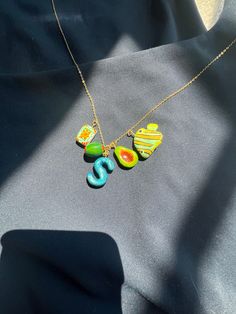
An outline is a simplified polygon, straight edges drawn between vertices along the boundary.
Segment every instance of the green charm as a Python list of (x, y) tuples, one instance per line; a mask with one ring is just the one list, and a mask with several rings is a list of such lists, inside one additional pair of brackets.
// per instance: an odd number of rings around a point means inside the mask
[(158, 124), (153, 123), (149, 123), (146, 129), (144, 128), (140, 128), (136, 133), (134, 137), (134, 145), (137, 150), (142, 157), (146, 159), (153, 153), (158, 146), (162, 143), (163, 135), (161, 132), (157, 131), (158, 127)]
[(98, 157), (102, 155), (103, 151), (103, 145), (99, 142), (93, 141), (95, 142), (90, 143), (84, 148), (85, 152), (85, 154), (89, 157)]
[(131, 149), (129, 149), (123, 146), (117, 146), (114, 152), (118, 160), (121, 165), (127, 168), (131, 168), (135, 166), (137, 164), (138, 160), (138, 156), (136, 152)]

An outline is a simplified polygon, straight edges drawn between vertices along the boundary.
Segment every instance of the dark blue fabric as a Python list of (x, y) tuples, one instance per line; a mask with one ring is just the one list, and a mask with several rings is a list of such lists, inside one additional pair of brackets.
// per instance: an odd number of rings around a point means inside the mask
[[(148, 122), (157, 122), (164, 136), (162, 145), (148, 160), (139, 162), (133, 169), (126, 171), (116, 166), (103, 189), (91, 189), (86, 182), (86, 173), (92, 169), (93, 164), (85, 161), (82, 149), (75, 144), (74, 137), (82, 125), (92, 121), (91, 109), (75, 68), (69, 57), (57, 27), (50, 1), (14, 0), (0, 2), (0, 160), (0, 227), (3, 248), (0, 265), (0, 314), (21, 314), (46, 313), (51, 314), (98, 313), (151, 314), (163, 313), (178, 314), (232, 314), (236, 312), (236, 252), (235, 212), (236, 204), (235, 190), (236, 182), (236, 134), (235, 47), (230, 50), (190, 87), (160, 108), (139, 127), (145, 127)], [(128, 0), (124, 1), (69, 1), (55, 0), (64, 29), (93, 96), (107, 143), (123, 132), (156, 103), (186, 83), (223, 49), (236, 35), (236, 0), (226, 0), (224, 9), (216, 25), (209, 32), (204, 28), (193, 1)], [(123, 146), (132, 147), (131, 139), (127, 137), (119, 143)]]
[(123, 282), (123, 270), (118, 250), (114, 240), (105, 234), (100, 233), (78, 232), (29, 231), (13, 231), (6, 233), (2, 239), (3, 250), (0, 265), (0, 287), (1, 313), (43, 313), (47, 314), (74, 313), (108, 313), (121, 314), (121, 286)]

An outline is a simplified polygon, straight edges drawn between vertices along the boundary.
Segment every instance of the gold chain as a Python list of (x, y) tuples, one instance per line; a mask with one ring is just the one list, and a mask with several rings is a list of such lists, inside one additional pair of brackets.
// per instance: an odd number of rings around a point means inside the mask
[(94, 117), (93, 122), (93, 127), (97, 126), (100, 138), (103, 145), (105, 149), (104, 155), (108, 156), (110, 149), (115, 148), (117, 143), (124, 137), (128, 135), (129, 136), (134, 136), (133, 130), (162, 105), (183, 91), (191, 85), (215, 62), (223, 56), (236, 42), (236, 37), (213, 59), (198, 73), (189, 81), (184, 85), (175, 91), (164, 98), (148, 111), (144, 114), (145, 115), (118, 137), (106, 146), (100, 123), (96, 112), (95, 105), (93, 98), (90, 93), (80, 68), (74, 57), (63, 30), (56, 9), (54, 0), (51, 0), (54, 14), (61, 34), (63, 38), (64, 42), (74, 64), (75, 65), (80, 77), (86, 93), (89, 99)]

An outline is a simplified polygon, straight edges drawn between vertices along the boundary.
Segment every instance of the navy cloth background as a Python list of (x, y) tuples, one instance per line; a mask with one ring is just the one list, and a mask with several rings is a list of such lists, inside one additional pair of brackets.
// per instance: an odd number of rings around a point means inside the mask
[[(56, 24), (50, 1), (13, 0), (0, 2), (0, 157), (0, 230), (3, 248), (0, 263), (0, 314), (22, 314), (45, 313), (49, 314), (98, 313), (150, 314), (154, 313), (203, 314), (232, 314), (236, 312), (236, 234), (235, 229), (236, 187), (236, 47), (232, 49), (189, 88), (159, 109), (142, 126), (150, 122), (158, 122), (160, 131), (164, 134), (163, 143), (149, 159), (139, 163), (128, 172), (117, 166), (102, 189), (91, 189), (86, 182), (86, 175), (93, 165), (83, 159), (83, 150), (75, 144), (74, 137), (82, 125), (92, 120), (90, 107), (77, 73), (66, 50)], [(66, 34), (94, 98), (107, 143), (118, 136), (157, 102), (187, 82), (226, 46), (236, 35), (236, 0), (226, 0), (222, 14), (214, 27), (209, 31), (205, 30), (193, 0), (180, 1), (134, 0), (69, 1), (55, 0), (59, 15)], [(131, 148), (130, 138), (126, 138), (120, 144)]]

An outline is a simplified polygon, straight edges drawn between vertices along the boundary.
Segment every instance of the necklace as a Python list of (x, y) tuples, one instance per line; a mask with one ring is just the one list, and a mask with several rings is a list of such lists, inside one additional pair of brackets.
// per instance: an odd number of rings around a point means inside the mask
[[(110, 144), (106, 144), (104, 138), (100, 122), (97, 114), (94, 100), (90, 93), (81, 70), (74, 56), (67, 40), (58, 16), (54, 0), (51, 0), (53, 12), (55, 16), (59, 30), (61, 34), (66, 47), (79, 75), (91, 106), (93, 117), (92, 123), (83, 125), (75, 138), (77, 143), (84, 148), (85, 154), (87, 158), (94, 160), (94, 175), (92, 172), (88, 172), (87, 177), (88, 184), (92, 187), (98, 188), (104, 186), (108, 178), (108, 173), (110, 173), (114, 170), (115, 166), (114, 162), (109, 157), (110, 151), (114, 148), (114, 154), (118, 164), (123, 168), (132, 168), (138, 163), (139, 159), (146, 159), (151, 156), (158, 146), (162, 143), (163, 135), (158, 129), (158, 123), (148, 123), (146, 128), (139, 128), (135, 133), (134, 130), (155, 111), (161, 106), (193, 84), (198, 78), (218, 60), (236, 43), (236, 37), (215, 57), (198, 73), (189, 81), (181, 87), (164, 98), (156, 104), (128, 129), (124, 131), (121, 135), (113, 140)], [(133, 142), (135, 149), (130, 149), (116, 144), (126, 136), (133, 137)], [(96, 134), (98, 132), (100, 138), (100, 142), (96, 141), (92, 141)]]

